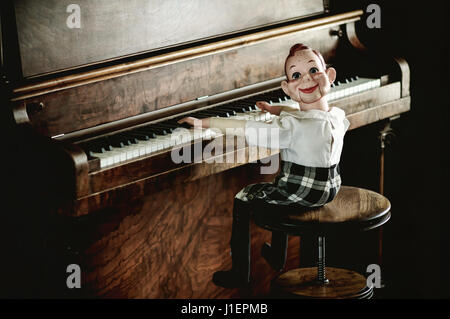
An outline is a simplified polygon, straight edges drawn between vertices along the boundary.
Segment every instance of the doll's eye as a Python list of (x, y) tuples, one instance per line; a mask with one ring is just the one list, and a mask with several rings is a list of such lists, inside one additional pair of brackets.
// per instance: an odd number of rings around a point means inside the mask
[(308, 71), (312, 74), (319, 72), (319, 71), (316, 67), (313, 67)]
[(293, 80), (294, 79), (296, 79), (300, 78), (301, 75), (300, 72), (294, 72), (292, 75)]

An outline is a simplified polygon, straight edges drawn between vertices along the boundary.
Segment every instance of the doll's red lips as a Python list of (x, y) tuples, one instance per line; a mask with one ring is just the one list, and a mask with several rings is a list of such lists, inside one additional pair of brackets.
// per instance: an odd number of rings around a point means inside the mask
[(314, 86), (309, 88), (303, 89), (298, 89), (303, 93), (312, 93), (318, 86), (318, 84)]

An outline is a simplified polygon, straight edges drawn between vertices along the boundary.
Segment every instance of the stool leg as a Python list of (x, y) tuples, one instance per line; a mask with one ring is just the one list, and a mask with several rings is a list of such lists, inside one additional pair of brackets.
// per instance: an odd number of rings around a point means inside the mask
[(325, 269), (325, 237), (323, 236), (318, 236), (318, 261), (317, 266), (318, 272), (318, 276), (317, 280), (319, 284), (326, 284), (330, 281), (326, 278)]

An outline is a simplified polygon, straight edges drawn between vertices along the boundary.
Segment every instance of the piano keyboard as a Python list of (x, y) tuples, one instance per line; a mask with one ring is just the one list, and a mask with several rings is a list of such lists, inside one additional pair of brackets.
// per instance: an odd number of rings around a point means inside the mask
[[(80, 143), (80, 147), (84, 150), (90, 159), (99, 158), (101, 169), (143, 156), (147, 156), (162, 150), (167, 150), (177, 145), (191, 142), (198, 139), (211, 139), (217, 136), (212, 129), (194, 129), (185, 124), (180, 125), (176, 121), (187, 116), (192, 116), (197, 118), (218, 117), (259, 121), (271, 121), (274, 115), (263, 112), (254, 104), (258, 101), (266, 101), (272, 104), (295, 103), (280, 89), (275, 90), (255, 95), (228, 103), (196, 111), (173, 118), (150, 124)], [(329, 102), (375, 88), (380, 86), (380, 79), (361, 78), (356, 76), (337, 81), (332, 86), (328, 98)], [(187, 128), (184, 130), (175, 130), (181, 127)]]
[(332, 84), (330, 94), (329, 92), (328, 101), (332, 101), (349, 96), (381, 86), (381, 80), (379, 79), (361, 78), (356, 76), (354, 77), (350, 77), (345, 79), (341, 81), (337, 81)]

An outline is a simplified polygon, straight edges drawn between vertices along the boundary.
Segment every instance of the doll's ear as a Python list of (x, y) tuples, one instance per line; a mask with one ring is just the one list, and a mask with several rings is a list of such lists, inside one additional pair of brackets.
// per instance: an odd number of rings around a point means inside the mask
[(333, 83), (335, 81), (336, 77), (336, 70), (332, 67), (330, 67), (326, 69), (326, 73), (329, 79), (330, 83)]
[(288, 89), (288, 82), (284, 80), (281, 83), (282, 90), (283, 90), (286, 95), (290, 96)]

